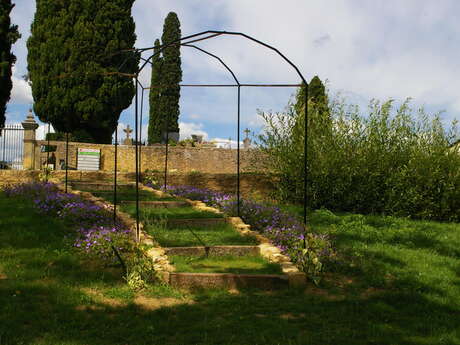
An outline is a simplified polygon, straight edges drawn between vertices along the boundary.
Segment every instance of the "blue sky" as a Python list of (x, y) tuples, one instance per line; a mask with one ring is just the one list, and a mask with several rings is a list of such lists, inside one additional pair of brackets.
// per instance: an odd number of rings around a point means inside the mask
[[(196, 0), (137, 0), (133, 8), (133, 15), (136, 23), (137, 47), (152, 46), (155, 39), (161, 36), (163, 21), (169, 11), (176, 11), (181, 21), (183, 36), (210, 29), (243, 32), (275, 46), (295, 63), (308, 80), (317, 75), (327, 82), (332, 94), (340, 92), (353, 102), (365, 105), (372, 98), (384, 100), (390, 98), (400, 101), (412, 96), (414, 107), (425, 106), (430, 113), (444, 110), (443, 118), (445, 123), (460, 118), (460, 65), (459, 61), (460, 29), (457, 18), (460, 11), (460, 2), (456, 0), (433, 1), (429, 0), (331, 0), (325, 1), (303, 0)], [(209, 139), (217, 138), (223, 140), (236, 139), (236, 89), (188, 89), (182, 88), (180, 126), (183, 137), (196, 133), (205, 135)], [(275, 54), (239, 37), (220, 37), (204, 42), (201, 46), (218, 55), (234, 70), (241, 81), (250, 83), (267, 82), (299, 83), (296, 73)], [(7, 114), (7, 123), (14, 123), (23, 120), (32, 101), (30, 89), (20, 77), (27, 72), (26, 43), (35, 9), (35, 0), (16, 0), (16, 7), (12, 14), (12, 21), (18, 25), (23, 38), (13, 47), (18, 59), (14, 72), (14, 88)], [(295, 89), (246, 89), (242, 90), (242, 129), (247, 127), (257, 133), (262, 124), (256, 110), (282, 111)], [(201, 54), (182, 48), (183, 83), (227, 83), (233, 81), (227, 72), (215, 61)], [(120, 119), (121, 127), (133, 123), (133, 106), (123, 112)], [(140, 77), (144, 85), (149, 85), (150, 71), (147, 67)], [(148, 115), (148, 103), (143, 112)]]

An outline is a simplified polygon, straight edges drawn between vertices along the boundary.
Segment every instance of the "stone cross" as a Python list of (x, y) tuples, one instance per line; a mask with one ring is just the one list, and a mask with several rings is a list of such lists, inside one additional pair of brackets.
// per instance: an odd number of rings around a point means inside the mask
[(250, 130), (247, 127), (244, 131), (245, 135), (246, 133), (246, 137), (243, 141), (243, 145), (244, 149), (249, 149), (251, 146), (251, 141), (252, 143), (251, 139), (249, 139)]
[(126, 134), (126, 140), (129, 140), (130, 139), (130, 135), (133, 131), (133, 129), (131, 129), (129, 124), (128, 124), (127, 128), (123, 130)]

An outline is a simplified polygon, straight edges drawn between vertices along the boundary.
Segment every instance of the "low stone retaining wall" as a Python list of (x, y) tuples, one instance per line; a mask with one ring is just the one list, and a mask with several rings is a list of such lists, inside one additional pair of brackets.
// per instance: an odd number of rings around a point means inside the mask
[[(236, 193), (237, 179), (236, 174), (216, 173), (172, 173), (168, 174), (168, 184), (173, 185), (186, 185), (229, 193)], [(268, 175), (262, 174), (241, 174), (240, 179), (240, 189), (242, 197), (249, 197), (254, 196), (269, 197), (276, 187), (276, 181)], [(68, 180), (74, 183), (80, 182), (88, 184), (91, 183), (99, 184), (108, 183), (113, 183), (114, 177), (114, 172), (94, 171), (84, 171), (68, 170)], [(38, 170), (0, 170), (0, 185), (12, 184), (25, 182), (38, 181), (39, 177), (42, 172)], [(135, 173), (117, 172), (117, 181), (119, 185), (135, 182)], [(52, 171), (49, 175), (49, 181), (57, 183), (65, 182), (65, 171)], [(161, 173), (149, 174), (154, 177), (160, 183), (164, 183), (164, 175)], [(148, 176), (144, 173), (142, 177)]]
[(248, 288), (255, 288), (269, 290), (273, 290), (290, 287), (289, 277), (284, 275), (242, 274), (214, 273), (179, 273), (175, 272), (169, 274), (169, 284), (174, 287), (190, 289), (205, 288), (225, 288), (229, 289)]
[[(139, 205), (143, 207), (154, 208), (174, 208), (181, 207), (190, 206), (190, 204), (186, 202), (176, 201), (139, 201)], [(136, 204), (136, 200), (121, 200), (120, 203), (121, 204), (131, 205)]]
[(260, 255), (260, 250), (258, 246), (211, 246), (207, 247), (201, 246), (196, 247), (172, 247), (164, 248), (167, 255), (174, 255), (197, 256), (204, 256), (208, 255), (213, 256), (218, 256), (235, 255), (233, 256)]
[(37, 181), (39, 177), (40, 171), (15, 170), (0, 170), (0, 187), (3, 186), (13, 184), (23, 183)]

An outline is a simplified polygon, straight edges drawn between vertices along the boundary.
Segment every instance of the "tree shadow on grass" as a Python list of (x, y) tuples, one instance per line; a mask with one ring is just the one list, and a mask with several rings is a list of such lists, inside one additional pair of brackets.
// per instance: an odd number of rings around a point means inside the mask
[(409, 345), (434, 344), (459, 344), (458, 323), (458, 310), (450, 306), (438, 304), (418, 293), (388, 292), (372, 296), (339, 300), (313, 293), (293, 292), (241, 292), (236, 295), (225, 293), (198, 294), (196, 303), (150, 310), (132, 303), (125, 306), (115, 307), (89, 301), (87, 296), (76, 288), (57, 286), (24, 286), (18, 294), (17, 287), (0, 285), (0, 303), (3, 307), (0, 319), (0, 333), (3, 344), (136, 344), (353, 344), (405, 344)]
[(33, 235), (24, 235), (21, 240), (14, 240), (15, 236), (0, 233), (0, 238), (9, 244), (8, 250), (1, 249), (5, 279), (0, 280), (0, 345), (27, 344), (71, 345), (82, 344), (100, 345), (187, 344), (321, 344), (341, 345), (394, 344), (415, 345), (460, 344), (459, 314), (459, 301), (447, 296), (445, 291), (435, 286), (424, 284), (416, 275), (407, 275), (399, 280), (403, 286), (391, 284), (377, 288), (368, 282), (385, 278), (388, 267), (404, 268), (406, 263), (389, 255), (361, 250), (362, 257), (371, 260), (366, 266), (359, 266), (350, 270), (351, 278), (349, 283), (340, 285), (332, 278), (331, 287), (321, 288), (310, 287), (304, 291), (284, 291), (272, 292), (242, 291), (235, 294), (219, 291), (196, 292), (193, 302), (155, 309), (136, 303), (135, 299), (127, 299), (122, 303), (107, 303), (87, 291), (95, 286), (123, 287), (119, 276), (75, 259), (60, 251), (62, 243), (57, 235), (50, 236), (48, 226), (36, 227)]

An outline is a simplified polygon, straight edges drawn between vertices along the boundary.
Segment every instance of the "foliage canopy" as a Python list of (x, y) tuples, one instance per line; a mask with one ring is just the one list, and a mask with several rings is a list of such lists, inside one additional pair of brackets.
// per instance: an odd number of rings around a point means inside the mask
[[(179, 84), (182, 80), (181, 58), (180, 51), (180, 44), (172, 45), (163, 50), (162, 85), (167, 86), (161, 90), (161, 110), (162, 116), (166, 118), (167, 126), (165, 122), (164, 128), (167, 127), (169, 132), (179, 132), (179, 128), (178, 121), (180, 113), (179, 103), (180, 99), (180, 88)], [(165, 19), (162, 38), (162, 44), (164, 45), (179, 40), (181, 37), (180, 23), (176, 13), (170, 12)]]
[(12, 87), (12, 82), (11, 78), (12, 74), (12, 67), (16, 60), (15, 56), (11, 51), (11, 46), (18, 40), (20, 36), (16, 25), (11, 25), (10, 14), (14, 6), (11, 2), (11, 0), (3, 0), (0, 4), (0, 128), (4, 127), (5, 119), (6, 105), (9, 100)]
[[(396, 108), (393, 100), (382, 102), (371, 100), (367, 114), (363, 115), (358, 106), (346, 104), (343, 99), (337, 98), (325, 105), (327, 98), (322, 96), (316, 99), (308, 98), (309, 113), (307, 137), (308, 147), (308, 207), (365, 213), (381, 213), (419, 218), (460, 221), (460, 155), (450, 147), (458, 133), (455, 121), (447, 131), (443, 126), (439, 113), (431, 117), (423, 109), (411, 110), (409, 99)], [(304, 169), (304, 149), (305, 113), (299, 104), (304, 98), (302, 88), (297, 94), (296, 102), (289, 104), (285, 114), (262, 113), (266, 126), (265, 132), (260, 136), (260, 147), (269, 157), (267, 168), (279, 178), (279, 198), (285, 201), (301, 203), (303, 199)], [(314, 89), (309, 94), (315, 95)]]
[(163, 58), (159, 51), (161, 43), (157, 38), (154, 45), (154, 54), (156, 54), (152, 59), (152, 66), (151, 85), (152, 87), (149, 94), (150, 111), (148, 131), (148, 145), (161, 142), (161, 135), (164, 127), (163, 123), (164, 119), (161, 114), (160, 105), (161, 107), (161, 90), (158, 86), (162, 83), (162, 73)]
[(110, 143), (114, 131), (121, 112), (130, 105), (135, 91), (132, 78), (121, 75), (117, 72), (132, 74), (138, 70), (138, 56), (133, 56), (125, 62), (128, 54), (115, 54), (123, 50), (133, 48), (136, 38), (134, 21), (130, 13), (134, 0), (84, 0), (57, 1), (53, 0), (37, 0), (35, 17), (31, 29), (31, 35), (28, 41), (28, 66), (34, 100), (34, 109), (40, 120), (51, 123), (56, 130), (62, 132), (70, 132), (80, 141)]

